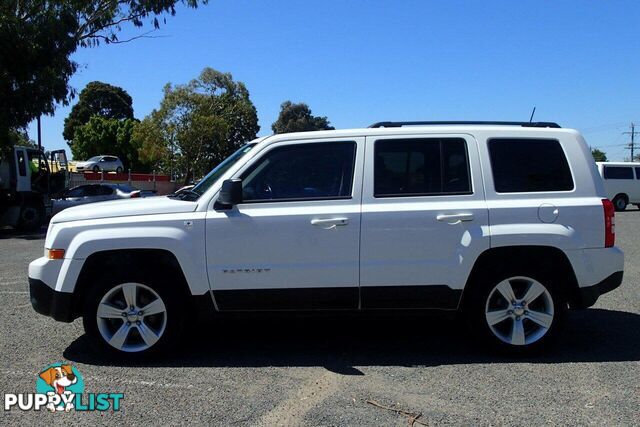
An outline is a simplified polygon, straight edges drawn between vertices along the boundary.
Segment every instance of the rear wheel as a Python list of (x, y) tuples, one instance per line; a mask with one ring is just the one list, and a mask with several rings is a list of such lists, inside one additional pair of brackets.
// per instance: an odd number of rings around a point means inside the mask
[(116, 169), (116, 173), (120, 174), (121, 173), (123, 172), (123, 168), (121, 167), (117, 167)]
[(44, 208), (36, 203), (26, 203), (21, 207), (19, 220), (18, 224), (18, 228), (22, 231), (35, 231), (39, 230), (42, 226), (44, 222)]
[(500, 274), (493, 274), (474, 284), (470, 297), (466, 302), (468, 320), (475, 336), (481, 337), (484, 342), (494, 347), (514, 353), (528, 352), (545, 345), (555, 334), (565, 317), (567, 306), (564, 296), (553, 279), (533, 270), (511, 269)]
[(616, 211), (624, 211), (626, 208), (628, 204), (628, 200), (626, 195), (620, 194), (615, 197), (612, 201), (614, 205)]
[(83, 321), (86, 333), (98, 348), (125, 357), (142, 357), (158, 353), (170, 346), (179, 335), (182, 323), (182, 298), (168, 287), (161, 285), (159, 281), (132, 276), (121, 276), (121, 278), (105, 282), (101, 285), (94, 288), (88, 293), (84, 308)]

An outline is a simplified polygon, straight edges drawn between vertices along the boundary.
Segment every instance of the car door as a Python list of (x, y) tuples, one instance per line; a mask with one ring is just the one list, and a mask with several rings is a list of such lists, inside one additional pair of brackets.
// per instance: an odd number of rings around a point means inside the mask
[(470, 135), (423, 135), (366, 137), (366, 168), (363, 190), (361, 241), (361, 305), (363, 309), (420, 308), (456, 309), (467, 277), (474, 261), (480, 253), (489, 247), (489, 238), (487, 234), (488, 218), (476, 140)]
[(112, 163), (110, 159), (110, 157), (106, 156), (100, 159), (99, 166), (101, 171), (107, 172), (112, 170)]
[(118, 198), (114, 188), (110, 186), (106, 185), (98, 185), (96, 191), (95, 196), (91, 202), (94, 202), (112, 200)]
[(266, 147), (234, 176), (243, 180), (244, 201), (229, 210), (209, 209), (206, 221), (206, 250), (209, 280), (219, 310), (298, 310), (321, 309), (358, 309), (360, 203), (364, 138), (346, 138), (341, 139), (305, 140), (277, 142)]
[(65, 191), (61, 198), (54, 200), (53, 205), (53, 214), (57, 213), (67, 208), (75, 206), (82, 204), (87, 192), (91, 185), (83, 185)]

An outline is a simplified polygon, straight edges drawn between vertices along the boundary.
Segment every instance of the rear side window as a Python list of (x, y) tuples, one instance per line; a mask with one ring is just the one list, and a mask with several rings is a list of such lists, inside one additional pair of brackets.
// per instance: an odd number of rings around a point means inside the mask
[(112, 195), (114, 191), (113, 188), (106, 186), (99, 186), (96, 192), (96, 195), (101, 195), (105, 196), (108, 195)]
[(640, 179), (640, 167), (636, 167), (635, 170), (637, 180), (638, 179)]
[(633, 169), (630, 167), (604, 166), (604, 179), (633, 179)]
[(569, 191), (573, 189), (574, 185), (570, 169), (565, 155), (560, 143), (556, 140), (543, 139), (503, 138), (489, 140), (488, 144), (494, 180), (495, 190), (501, 193), (524, 192), (542, 192)]
[(413, 196), (442, 195), (472, 194), (467, 151), (465, 139), (459, 138), (426, 138), (424, 139), (404, 139), (380, 140), (375, 142), (374, 189), (374, 197)]

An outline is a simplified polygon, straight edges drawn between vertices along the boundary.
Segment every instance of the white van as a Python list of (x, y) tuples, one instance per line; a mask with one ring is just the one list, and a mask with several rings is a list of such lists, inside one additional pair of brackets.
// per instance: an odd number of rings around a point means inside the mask
[(598, 170), (604, 181), (605, 190), (609, 199), (613, 201), (616, 211), (624, 211), (628, 204), (634, 204), (640, 208), (640, 163), (624, 162), (597, 162)]

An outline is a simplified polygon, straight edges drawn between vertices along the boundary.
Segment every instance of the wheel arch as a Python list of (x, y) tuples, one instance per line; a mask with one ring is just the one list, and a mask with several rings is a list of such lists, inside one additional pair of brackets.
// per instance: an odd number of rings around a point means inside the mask
[(99, 273), (99, 269), (110, 271), (126, 269), (132, 269), (159, 280), (174, 282), (178, 290), (183, 297), (188, 298), (192, 296), (187, 280), (178, 260), (173, 253), (165, 249), (156, 249), (142, 248), (140, 249), (124, 249), (99, 251), (92, 254), (85, 260), (77, 279), (73, 294), (72, 307), (74, 318), (79, 317), (82, 312), (82, 305), (93, 281), (94, 274)]
[(561, 249), (551, 246), (522, 246), (508, 246), (491, 248), (484, 251), (475, 262), (464, 288), (459, 306), (463, 310), (468, 299), (474, 288), (474, 283), (478, 282), (487, 273), (503, 266), (506, 259), (510, 266), (516, 265), (525, 268), (537, 267), (542, 269), (558, 278), (558, 283), (562, 284), (561, 290), (572, 308), (579, 304), (579, 285), (572, 265), (568, 257)]

